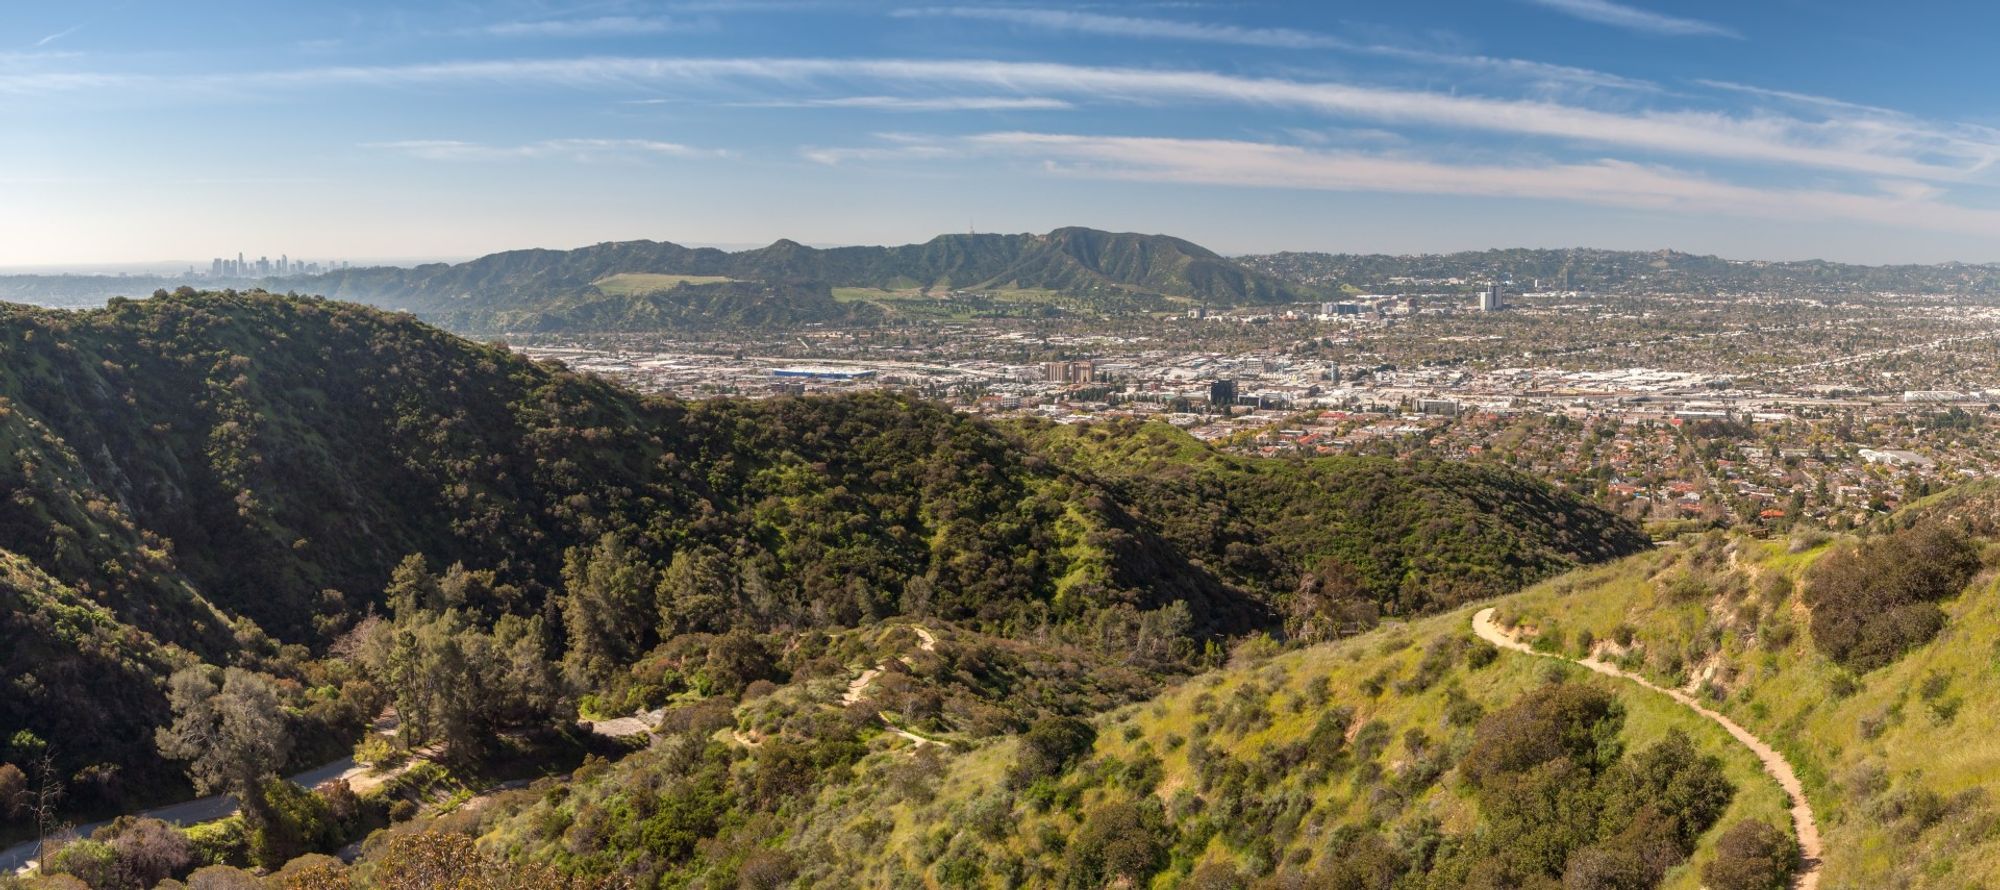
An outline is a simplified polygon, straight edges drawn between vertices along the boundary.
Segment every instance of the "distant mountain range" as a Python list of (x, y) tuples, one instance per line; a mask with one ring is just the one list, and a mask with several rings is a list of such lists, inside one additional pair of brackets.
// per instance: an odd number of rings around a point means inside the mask
[[(1042, 234), (952, 234), (909, 246), (814, 248), (784, 239), (762, 248), (734, 252), (651, 241), (608, 242), (571, 250), (528, 249), (497, 253), (461, 263), (346, 269), (320, 276), (246, 281), (235, 285), (322, 295), (409, 311), (456, 330), (479, 333), (517, 332), (691, 330), (749, 327), (854, 326), (911, 318), (1075, 312), (1114, 314), (1210, 307), (1281, 306), (1356, 294), (1467, 290), (1488, 280), (1510, 281), (1515, 289), (1576, 289), (1615, 293), (1786, 293), (1834, 298), (1877, 292), (1923, 293), (1985, 300), (2000, 296), (2000, 264), (1867, 266), (1820, 261), (1740, 261), (1677, 252), (1580, 249), (1511, 249), (1402, 256), (1291, 252), (1228, 258), (1180, 238), (1069, 227)], [(0, 275), (0, 301), (76, 307), (188, 284), (217, 286), (168, 276)]]
[(1576, 289), (1611, 292), (1717, 294), (1752, 292), (1787, 292), (1804, 295), (1840, 296), (1883, 291), (1982, 297), (2000, 296), (2000, 265), (1952, 263), (1929, 265), (1866, 266), (1817, 260), (1780, 262), (1731, 260), (1672, 251), (1621, 251), (1590, 249), (1515, 249), (1396, 256), (1294, 252), (1239, 257), (1241, 265), (1301, 287), (1386, 292), (1438, 290), (1441, 281), (1456, 278), (1470, 283), (1490, 280), (1511, 281), (1519, 288)]
[[(489, 255), (462, 264), (354, 269), (288, 282), (291, 288), (412, 311), (460, 328), (566, 328), (611, 323), (619, 328), (667, 318), (679, 324), (730, 323), (738, 313), (772, 324), (863, 321), (873, 314), (866, 309), (838, 308), (820, 294), (830, 288), (870, 289), (938, 297), (957, 291), (1002, 295), (1024, 291), (1145, 303), (1278, 304), (1312, 299), (1313, 291), (1246, 268), (1201, 246), (1173, 237), (1064, 228), (1045, 234), (945, 234), (918, 245), (816, 249), (785, 239), (760, 249), (733, 252), (650, 241), (610, 242), (569, 251), (521, 250)], [(728, 308), (719, 316), (701, 310), (719, 297)], [(780, 305), (755, 307), (760, 298)], [(659, 286), (644, 287), (650, 276)]]

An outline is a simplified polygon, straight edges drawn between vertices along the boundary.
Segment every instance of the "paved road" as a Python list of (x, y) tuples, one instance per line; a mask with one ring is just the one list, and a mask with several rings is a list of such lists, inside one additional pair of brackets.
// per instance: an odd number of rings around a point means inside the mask
[[(159, 819), (175, 825), (184, 826), (225, 818), (235, 813), (238, 807), (234, 798), (225, 794), (207, 797), (138, 812), (138, 816)], [(369, 772), (369, 768), (357, 765), (352, 758), (347, 757), (289, 777), (292, 782), (308, 788), (337, 779), (353, 780)], [(28, 841), (0, 851), (0, 874), (15, 872), (29, 866), (39, 845), (34, 841)], [(87, 837), (97, 829), (109, 824), (108, 820), (77, 826), (74, 830), (78, 836)]]
[(590, 732), (610, 738), (624, 738), (651, 733), (660, 723), (664, 716), (664, 707), (635, 715), (598, 721), (584, 720), (580, 721)]
[(1823, 851), (1817, 824), (1795, 771), (1786, 759), (1768, 744), (1727, 717), (1706, 707), (1692, 696), (1680, 690), (1665, 688), (1594, 657), (1580, 660), (1537, 651), (1513, 638), (1492, 620), (1496, 609), (1488, 607), (1473, 616), (1473, 630), (1481, 638), (1498, 647), (1537, 656), (1571, 661), (1598, 673), (1628, 681), (1667, 696), (1698, 714), (1721, 726), (1758, 758), (1765, 772), (1778, 781), (1792, 805), (1790, 810), (1804, 865), (1794, 877), (1792, 886), (1798, 890), (1817, 890), (1822, 865)]

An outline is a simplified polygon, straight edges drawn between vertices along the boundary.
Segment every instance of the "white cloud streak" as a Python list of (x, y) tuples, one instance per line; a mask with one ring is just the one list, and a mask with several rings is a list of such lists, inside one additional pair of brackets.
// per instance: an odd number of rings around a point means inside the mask
[(84, 24), (79, 24), (45, 36), (34, 42), (33, 46), (39, 48), (47, 46), (76, 33), (86, 26)]
[(1657, 91), (1659, 86), (1642, 80), (1586, 69), (1517, 59), (1447, 53), (1354, 41), (1328, 34), (1288, 28), (1258, 28), (1064, 10), (1015, 7), (926, 7), (897, 10), (895, 17), (944, 17), (999, 22), (1046, 30), (1126, 38), (1175, 40), (1284, 49), (1323, 49), (1432, 65), (1476, 69), (1532, 79), (1623, 90)]
[(860, 109), (905, 112), (956, 111), (1011, 111), (1068, 110), (1076, 107), (1073, 103), (1057, 98), (1029, 96), (957, 96), (915, 97), (868, 95), (745, 103), (756, 107)]
[(684, 28), (681, 24), (669, 18), (658, 17), (607, 16), (598, 18), (507, 22), (490, 25), (479, 31), (492, 36), (511, 37), (569, 38), (635, 36), (665, 33)]
[(1721, 181), (1669, 167), (1614, 160), (1529, 165), (1453, 164), (1399, 155), (1320, 150), (1248, 141), (1003, 132), (924, 140), (905, 135), (879, 147), (809, 150), (804, 157), (825, 164), (1002, 157), (1034, 163), (1049, 174), (1087, 178), (1216, 186), (1464, 196), (1558, 201), (1657, 211), (1793, 221), (1840, 220), (1893, 227), (1989, 236), (2000, 235), (2000, 211), (1942, 203), (1936, 189), (1917, 183), (1883, 182), (1876, 192), (1751, 187)]
[(1902, 113), (1889, 109), (1828, 97), (1712, 79), (1695, 79), (1694, 83), (1708, 88), (1768, 99), (1780, 100), (1792, 104), (1861, 112), (1882, 116), (1905, 117)]
[(503, 146), (453, 140), (407, 140), (364, 144), (364, 147), (389, 151), (423, 160), (438, 161), (473, 162), (516, 160), (560, 159), (576, 161), (593, 161), (620, 158), (670, 157), (691, 159), (723, 157), (727, 152), (692, 147), (678, 143), (637, 139), (566, 138), (540, 141), (521, 145)]
[(474, 62), (398, 67), (313, 69), (258, 75), (253, 82), (277, 85), (543, 84), (576, 88), (641, 88), (666, 83), (715, 86), (756, 82), (794, 88), (859, 81), (936, 89), (943, 83), (1109, 102), (1205, 102), (1292, 109), (1377, 122), (1526, 135), (1663, 153), (1816, 168), (1922, 180), (1964, 180), (2000, 160), (2000, 139), (1949, 134), (1930, 128), (1848, 118), (1812, 120), (1769, 114), (1744, 117), (1705, 111), (1609, 111), (1547, 101), (1479, 97), (1328, 82), (1246, 77), (1199, 71), (1172, 71), (978, 60), (604, 58)]
[(1355, 44), (1333, 36), (1288, 28), (1257, 28), (1051, 9), (959, 6), (955, 7), (928, 7), (899, 10), (894, 14), (899, 17), (947, 17), (999, 22), (1043, 29), (1128, 38), (1169, 39), (1288, 49), (1353, 49)]
[(1734, 29), (1711, 22), (1662, 14), (1607, 0), (1527, 0), (1533, 3), (1585, 21), (1643, 33), (1666, 36), (1702, 36), (1741, 39), (1742, 35)]
[(1097, 103), (1218, 104), (1284, 109), (1372, 123), (1529, 136), (1654, 153), (1857, 173), (1877, 177), (1930, 181), (1971, 181), (2000, 159), (2000, 137), (1988, 129), (1942, 128), (1912, 121), (1853, 115), (1808, 118), (1765, 112), (1743, 115), (1701, 110), (1609, 110), (1553, 101), (1485, 97), (1321, 81), (1247, 77), (1201, 71), (1094, 67), (1052, 63), (963, 60), (629, 57), (457, 62), (407, 66), (339, 67), (181, 78), (63, 74), (0, 75), (0, 93), (122, 85), (140, 91), (171, 85), (211, 90), (432, 86), (534, 86), (633, 92), (673, 86), (687, 90), (782, 89), (795, 96), (856, 85), (920, 90), (929, 96), (950, 87)]

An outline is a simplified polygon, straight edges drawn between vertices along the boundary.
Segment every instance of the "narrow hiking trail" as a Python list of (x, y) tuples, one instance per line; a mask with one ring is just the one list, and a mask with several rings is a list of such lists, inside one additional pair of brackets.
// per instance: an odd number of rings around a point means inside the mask
[[(865, 700), (868, 689), (887, 667), (887, 662), (864, 670), (850, 683), (841, 697), (841, 705), (852, 706)], [(878, 714), (880, 719), (890, 732), (912, 742), (919, 747), (932, 744), (950, 747), (950, 743), (924, 737), (898, 726), (885, 714)], [(919, 649), (926, 652), (935, 652), (937, 640), (933, 634), (921, 626), (912, 625), (911, 628), (919, 638)], [(911, 659), (906, 655), (896, 659), (906, 665), (911, 665)]]
[(1794, 890), (1817, 890), (1822, 865), (1823, 851), (1817, 824), (1795, 770), (1783, 756), (1768, 744), (1726, 716), (1707, 707), (1684, 691), (1666, 688), (1593, 657), (1581, 660), (1537, 651), (1516, 639), (1494, 621), (1495, 608), (1489, 607), (1476, 612), (1472, 620), (1474, 632), (1482, 639), (1502, 649), (1579, 664), (1597, 673), (1631, 682), (1668, 697), (1721, 727), (1756, 756), (1765, 772), (1778, 782), (1791, 804), (1790, 812), (1803, 863), (1791, 882)]

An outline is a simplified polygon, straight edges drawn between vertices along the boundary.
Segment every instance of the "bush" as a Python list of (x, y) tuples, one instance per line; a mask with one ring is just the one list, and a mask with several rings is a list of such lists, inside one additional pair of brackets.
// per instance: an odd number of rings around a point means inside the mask
[(1058, 776), (1093, 747), (1096, 739), (1095, 729), (1088, 723), (1072, 717), (1052, 716), (1037, 721), (1022, 737), (1020, 756), (1009, 774), (1009, 786), (1017, 789), (1025, 787), (1040, 779)]
[(158, 819), (138, 819), (123, 817), (98, 832), (97, 837), (107, 842), (116, 855), (121, 872), (129, 881), (140, 887), (150, 887), (164, 880), (185, 874), (195, 863), (195, 850), (189, 838), (178, 829)]
[(271, 780), (264, 785), (266, 817), (251, 825), (249, 833), (249, 849), (252, 862), (265, 868), (276, 869), (300, 855), (311, 852), (322, 852), (337, 847), (343, 839), (326, 798), (286, 780)]
[(378, 767), (397, 758), (399, 754), (390, 739), (382, 735), (371, 732), (354, 746), (353, 757), (356, 762), (371, 767)]
[(1246, 881), (1233, 865), (1227, 863), (1210, 861), (1198, 866), (1180, 886), (1186, 890), (1242, 890), (1246, 885)]
[(1909, 649), (1930, 641), (1942, 628), (1946, 617), (1936, 602), (1958, 595), (1979, 568), (1979, 555), (1973, 544), (1956, 531), (1937, 524), (1907, 529), (1829, 553), (1820, 559), (1807, 574), (1806, 600), (1812, 612), (1811, 628), (1815, 644), (1830, 658), (1855, 671), (1864, 672), (1887, 665)]
[(80, 880), (92, 890), (119, 890), (123, 885), (117, 854), (108, 844), (94, 840), (77, 840), (61, 847), (46, 863), (46, 870), (54, 873), (70, 875)]
[(1476, 785), (1502, 774), (1517, 773), (1563, 757), (1594, 771), (1615, 762), (1620, 754), (1618, 734), (1623, 722), (1623, 706), (1609, 693), (1577, 682), (1547, 685), (1482, 719), (1475, 731), (1473, 744), (1462, 762), (1463, 773)]
[(399, 823), (406, 822), (415, 817), (419, 811), (416, 803), (407, 799), (398, 799), (388, 808), (388, 818), (393, 823)]
[(248, 846), (243, 819), (239, 815), (225, 819), (196, 825), (187, 828), (185, 834), (191, 844), (195, 861), (207, 865), (226, 865), (248, 862)]
[(1065, 886), (1078, 890), (1091, 890), (1115, 883), (1126, 886), (1143, 887), (1164, 864), (1171, 830), (1165, 824), (1164, 815), (1157, 801), (1149, 799), (1141, 803), (1119, 802), (1098, 807), (1088, 813), (1067, 848), (1065, 858)]
[(1764, 822), (1748, 819), (1734, 823), (1716, 842), (1716, 858), (1702, 869), (1702, 881), (1713, 890), (1781, 890), (1786, 886), (1797, 863), (1798, 853), (1793, 837)]

